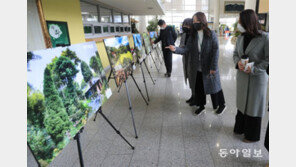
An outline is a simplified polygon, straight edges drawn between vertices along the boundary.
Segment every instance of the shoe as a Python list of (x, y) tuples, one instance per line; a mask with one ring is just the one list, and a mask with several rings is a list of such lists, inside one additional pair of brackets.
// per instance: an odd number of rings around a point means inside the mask
[(186, 99), (186, 103), (191, 103), (193, 99), (192, 95), (191, 98), (187, 100)]
[(205, 107), (204, 106), (200, 106), (195, 112), (195, 114), (199, 115), (205, 111)]
[(223, 105), (221, 107), (220, 105), (216, 112), (217, 115), (218, 113), (218, 115), (223, 113), (225, 111), (226, 107), (227, 106)]
[(243, 139), (243, 142), (248, 143), (254, 143), (258, 141), (252, 141), (245, 139)]
[(197, 104), (193, 99), (189, 104), (189, 106), (193, 106), (197, 105)]
[(170, 77), (172, 75), (169, 73), (165, 73), (165, 75), (164, 73), (165, 77)]

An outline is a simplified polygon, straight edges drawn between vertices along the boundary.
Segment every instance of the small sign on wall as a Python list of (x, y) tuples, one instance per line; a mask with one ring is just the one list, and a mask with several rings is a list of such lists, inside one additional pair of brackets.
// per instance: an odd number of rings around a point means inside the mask
[(52, 45), (53, 48), (59, 46), (68, 46), (70, 45), (70, 41), (68, 27), (67, 22), (53, 21), (46, 21), (47, 26), (49, 34), (51, 39)]

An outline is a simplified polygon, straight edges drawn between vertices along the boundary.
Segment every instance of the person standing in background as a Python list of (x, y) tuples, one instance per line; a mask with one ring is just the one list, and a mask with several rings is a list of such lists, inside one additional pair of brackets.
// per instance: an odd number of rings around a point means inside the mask
[(195, 87), (195, 103), (199, 108), (194, 112), (198, 115), (205, 111), (206, 97), (207, 93), (211, 95), (213, 107), (216, 111), (216, 114), (221, 114), (226, 109), (225, 101), (221, 85), (218, 65), (219, 53), (219, 46), (218, 39), (215, 32), (209, 29), (206, 17), (203, 12), (196, 12), (193, 17), (193, 27), (194, 29), (186, 44), (185, 48), (176, 47), (172, 45), (169, 46), (170, 50), (178, 54), (191, 54), (192, 59), (190, 63), (192, 73), (191, 74), (194, 78), (196, 82)]
[[(190, 63), (191, 59), (190, 54), (186, 53), (188, 54), (184, 54), (182, 58), (184, 75), (185, 82), (187, 85), (187, 78), (189, 82), (189, 86), (191, 90), (191, 95), (190, 99), (186, 100), (186, 103), (188, 103), (191, 105), (195, 104), (194, 103), (195, 85), (195, 81), (190, 73)], [(188, 18), (183, 21), (182, 28), (183, 32), (181, 36), (180, 43), (179, 47), (184, 48), (188, 40), (192, 30), (192, 24), (193, 20), (190, 18)]]
[(266, 70), (269, 64), (269, 37), (267, 33), (262, 31), (256, 14), (252, 9), (248, 9), (241, 12), (239, 18), (238, 29), (242, 34), (238, 36), (233, 56), (233, 61), (237, 69), (237, 80), (236, 103), (238, 111), (235, 120), (234, 133), (239, 135), (244, 134), (244, 142), (250, 143), (251, 142), (255, 142), (260, 140), (261, 122), (266, 109), (266, 101), (268, 81), (268, 77)]
[(175, 31), (172, 26), (167, 26), (164, 20), (160, 19), (158, 22), (158, 24), (160, 28), (160, 33), (158, 37), (155, 41), (152, 41), (152, 44), (155, 44), (159, 42), (160, 40), (162, 43), (162, 49), (165, 63), (166, 69), (165, 77), (169, 77), (171, 76), (172, 68), (172, 52), (168, 49), (165, 48), (165, 47), (170, 45), (174, 45), (175, 42), (177, 38), (177, 35)]

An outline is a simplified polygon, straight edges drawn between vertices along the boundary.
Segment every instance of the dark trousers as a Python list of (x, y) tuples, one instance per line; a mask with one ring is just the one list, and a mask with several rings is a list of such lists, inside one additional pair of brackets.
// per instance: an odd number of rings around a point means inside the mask
[(172, 71), (172, 52), (168, 49), (164, 49), (164, 48), (162, 49), (163, 51), (164, 60), (165, 64), (167, 73), (171, 73)]
[(246, 139), (250, 141), (259, 141), (260, 139), (261, 124), (262, 118), (260, 117), (255, 117), (249, 116), (245, 114), (238, 110), (237, 113), (234, 128), (234, 132), (238, 134), (244, 134), (245, 138)]
[[(204, 91), (204, 87), (203, 83), (202, 72), (197, 72), (196, 82), (195, 89), (195, 98), (197, 106), (204, 106), (206, 103), (206, 95)], [(222, 90), (214, 94), (211, 94), (211, 98), (213, 106), (213, 108), (217, 108), (219, 106), (225, 105), (225, 100), (224, 95)]]

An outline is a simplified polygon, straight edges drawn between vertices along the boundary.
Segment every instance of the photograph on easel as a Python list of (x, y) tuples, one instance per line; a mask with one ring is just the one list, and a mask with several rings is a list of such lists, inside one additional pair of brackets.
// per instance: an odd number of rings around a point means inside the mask
[(133, 69), (132, 70), (133, 57), (129, 44), (128, 37), (126, 36), (120, 36), (122, 37), (117, 37), (104, 39), (104, 42), (106, 50), (113, 73), (114, 77), (115, 77), (116, 85), (119, 86), (127, 79), (128, 75), (132, 73)]
[(139, 63), (143, 61), (144, 60), (146, 56), (145, 51), (145, 49), (143, 45), (143, 41), (141, 35), (139, 34), (133, 34), (134, 44), (134, 52), (135, 52)]
[(150, 32), (149, 33), (149, 34), (151, 41), (155, 41), (157, 37), (157, 33), (154, 31)]
[(95, 42), (88, 42), (64, 47), (58, 47), (54, 48), (29, 52), (27, 54), (27, 141), (34, 155), (41, 166), (48, 166), (53, 160), (88, 121), (107, 100), (112, 94), (108, 84)]
[(144, 44), (146, 52), (146, 54), (150, 54), (151, 50), (151, 45), (149, 37), (147, 33), (142, 33), (143, 38), (144, 40)]

